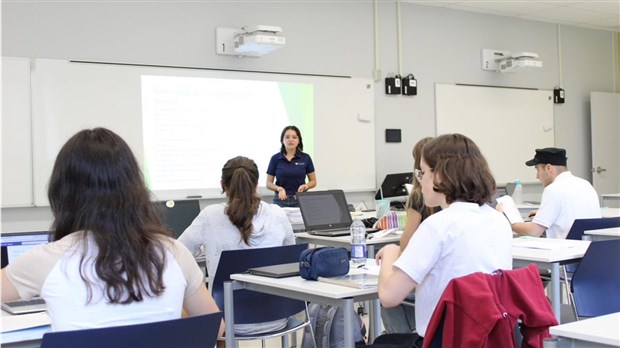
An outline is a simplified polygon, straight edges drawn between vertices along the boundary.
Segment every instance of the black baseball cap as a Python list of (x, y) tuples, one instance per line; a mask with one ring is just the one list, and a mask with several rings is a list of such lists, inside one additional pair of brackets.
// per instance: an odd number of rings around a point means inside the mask
[(549, 147), (551, 148), (536, 149), (534, 158), (526, 162), (525, 161), (526, 166), (534, 166), (537, 164), (548, 164), (562, 166), (566, 166), (567, 162), (566, 151), (565, 149), (559, 148)]

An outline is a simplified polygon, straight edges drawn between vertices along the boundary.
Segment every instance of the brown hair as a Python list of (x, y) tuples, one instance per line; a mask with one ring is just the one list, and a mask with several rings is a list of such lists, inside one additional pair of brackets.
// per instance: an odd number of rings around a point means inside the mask
[[(422, 192), (420, 182), (416, 179), (414, 174), (413, 181), (413, 188), (409, 196), (407, 203), (407, 208), (410, 208), (419, 212), (421, 216), (421, 221), (423, 221), (429, 216), (438, 211), (438, 207), (428, 207), (424, 205), (423, 195)], [(420, 169), (420, 164), (422, 156), (422, 152), (424, 147), (427, 143), (433, 139), (432, 137), (426, 137), (419, 140), (414, 146), (412, 151), (412, 155), (414, 159), (414, 169)]]
[(222, 170), (222, 178), (223, 191), (227, 193), (228, 203), (224, 211), (231, 221), (239, 230), (243, 241), (247, 244), (253, 228), (252, 223), (253, 217), (257, 214), (260, 200), (256, 192), (258, 183), (259, 173), (256, 163), (252, 160), (246, 157), (238, 156), (227, 161)]
[[(134, 155), (125, 141), (115, 133), (105, 128), (97, 128), (90, 130), (83, 130), (71, 137), (58, 153), (48, 186), (48, 197), (54, 218), (51, 228), (54, 232), (54, 241), (78, 231), (87, 231), (82, 238), (91, 235), (98, 249), (94, 264), (96, 276), (105, 283), (105, 292), (109, 302), (125, 304), (142, 301), (145, 296), (156, 297), (165, 291), (163, 276), (166, 261), (161, 236), (170, 234), (161, 223), (150, 199), (150, 195)], [(89, 302), (92, 297), (91, 286), (92, 281), (86, 275), (83, 266), (88, 246), (84, 239), (79, 274), (87, 286)]]
[(434, 191), (445, 194), (447, 203), (458, 201), (476, 203), (480, 205), (490, 202), (495, 190), (496, 183), (491, 173), (487, 162), (476, 144), (469, 138), (461, 134), (445, 134), (433, 139), (424, 146), (423, 155), (424, 160), (436, 175), (434, 181)]

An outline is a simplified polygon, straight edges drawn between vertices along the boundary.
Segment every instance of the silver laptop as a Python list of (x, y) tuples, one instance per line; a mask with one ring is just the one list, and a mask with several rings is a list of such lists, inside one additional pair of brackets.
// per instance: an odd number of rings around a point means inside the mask
[(291, 263), (281, 264), (259, 267), (255, 267), (247, 269), (247, 273), (254, 275), (264, 276), (274, 278), (280, 278), (296, 276), (300, 274), (298, 261)]
[(341, 236), (350, 234), (349, 228), (352, 223), (352, 219), (347, 204), (346, 198), (342, 190), (328, 190), (324, 191), (314, 191), (297, 193), (299, 206), (301, 211), (305, 227), (307, 233), (314, 235), (327, 236)]
[[(38, 245), (48, 243), (50, 239), (50, 232), (46, 231), (36, 231), (34, 232), (21, 232), (3, 233), (0, 235), (1, 245), (0, 255), (1, 259), (1, 267), (3, 268), (20, 255)], [(1, 308), (6, 311), (12, 314), (22, 314), (46, 311), (46, 305), (43, 299), (37, 297), (29, 300), (20, 300), (2, 303)]]

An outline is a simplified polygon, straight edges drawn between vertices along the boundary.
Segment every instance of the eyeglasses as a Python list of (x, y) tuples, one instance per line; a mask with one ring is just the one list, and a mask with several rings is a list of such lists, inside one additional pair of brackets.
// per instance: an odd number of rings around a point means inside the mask
[(421, 182), (423, 179), (425, 172), (419, 169), (414, 169), (414, 175), (419, 182)]

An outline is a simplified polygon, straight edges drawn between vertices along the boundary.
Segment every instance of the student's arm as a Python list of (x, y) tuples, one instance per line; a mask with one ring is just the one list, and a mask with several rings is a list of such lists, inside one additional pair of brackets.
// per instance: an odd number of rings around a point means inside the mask
[(546, 227), (532, 222), (523, 222), (519, 223), (515, 223), (511, 225), (513, 231), (522, 236), (530, 236), (539, 237), (546, 231)]
[(384, 307), (389, 308), (398, 306), (405, 298), (418, 284), (401, 270), (397, 268), (392, 267), (393, 263), (397, 260), (401, 253), (399, 246), (394, 244), (390, 244), (381, 249), (376, 256), (377, 263), (380, 263), (379, 284), (378, 290), (381, 303)]
[(10, 281), (7, 274), (6, 268), (1, 270), (0, 282), (1, 296), (1, 303), (17, 300), (21, 298), (17, 290), (14, 286)]
[[(195, 316), (209, 314), (221, 311), (220, 310), (214, 300), (209, 293), (205, 286), (200, 286), (195, 292), (194, 294), (184, 299), (183, 307), (185, 312), (190, 316)], [(220, 326), (218, 337), (222, 337), (225, 329), (224, 320), (222, 319)]]
[(411, 208), (407, 208), (406, 212), (407, 212), (406, 222), (400, 240), (400, 248), (401, 252), (404, 250), (412, 236), (417, 229), (421, 222), (422, 216), (419, 212)]
[(278, 197), (282, 200), (287, 200), (286, 191), (283, 187), (278, 186), (274, 183), (275, 177), (276, 176), (270, 175), (268, 173), (266, 181), (266, 186), (268, 189), (278, 193)]
[(304, 192), (315, 187), (316, 187), (316, 176), (315, 172), (307, 173), (308, 181), (306, 184), (300, 185), (299, 189), (298, 187), (298, 192)]

